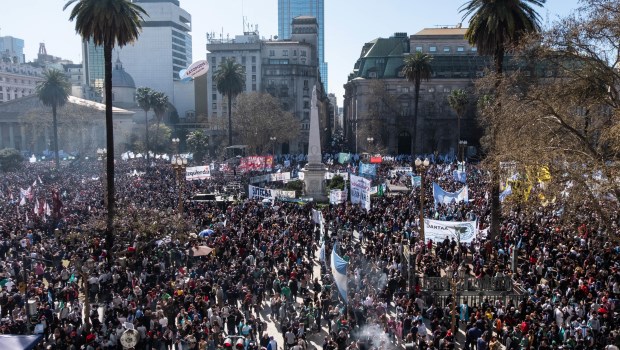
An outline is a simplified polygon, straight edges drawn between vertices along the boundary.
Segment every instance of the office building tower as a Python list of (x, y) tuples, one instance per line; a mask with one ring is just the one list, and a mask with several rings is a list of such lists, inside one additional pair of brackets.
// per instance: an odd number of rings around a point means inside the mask
[(16, 64), (25, 63), (24, 48), (24, 40), (12, 37), (13, 36), (5, 36), (0, 38), (0, 61), (7, 63), (14, 63)]
[(278, 40), (287, 40), (291, 39), (292, 33), (292, 19), (299, 16), (310, 16), (315, 17), (318, 23), (318, 48), (320, 76), (323, 83), (324, 91), (328, 92), (328, 64), (325, 60), (324, 51), (324, 34), (325, 30), (324, 11), (324, 0), (278, 0)]
[(188, 12), (181, 8), (179, 0), (132, 0), (136, 4), (144, 9), (148, 16), (144, 16), (142, 24), (142, 30), (137, 40), (133, 43), (120, 48), (114, 48), (113, 58), (122, 60), (124, 70), (134, 78), (137, 87), (148, 87), (166, 94), (171, 102), (176, 108), (181, 118), (187, 113), (194, 110), (193, 84), (182, 83), (179, 78), (179, 71), (188, 67), (192, 60), (191, 16)]

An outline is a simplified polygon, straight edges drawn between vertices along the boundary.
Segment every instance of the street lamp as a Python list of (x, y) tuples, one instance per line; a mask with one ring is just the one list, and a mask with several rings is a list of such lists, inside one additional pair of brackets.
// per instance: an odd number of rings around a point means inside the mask
[(278, 137), (272, 136), (269, 138), (272, 143), (272, 149), (273, 147), (272, 155), (276, 156), (275, 155), (275, 146), (276, 142), (277, 138)]
[(369, 145), (373, 143), (374, 142), (374, 138), (372, 137), (367, 137), (366, 140), (368, 144)]
[(179, 147), (180, 139), (178, 138), (172, 138), (172, 143), (175, 149), (175, 153), (178, 154), (179, 154)]
[(107, 207), (108, 199), (106, 181), (106, 167), (107, 149), (103, 148), (99, 148), (96, 150), (97, 156), (99, 161), (102, 161), (102, 174), (101, 178), (102, 182), (102, 186), (104, 193), (104, 202)]
[(95, 268), (95, 262), (91, 257), (84, 261), (83, 262), (80, 258), (76, 258), (74, 262), (78, 272), (81, 276), (84, 298), (85, 298), (84, 309), (84, 320), (87, 332), (90, 331), (91, 324), (90, 323), (90, 311), (91, 303), (89, 293), (88, 277), (90, 273)]
[(467, 144), (469, 143), (465, 140), (459, 140), (459, 147), (460, 161), (463, 162), (465, 158), (465, 151), (467, 148)]
[(417, 170), (421, 177), (420, 192), (420, 214), (419, 212), (420, 218), (420, 238), (423, 244), (425, 244), (424, 225), (424, 205), (425, 193), (424, 189), (425, 183), (425, 173), (428, 168), (430, 163), (428, 159), (429, 158), (425, 158), (423, 162), (419, 157), (415, 161), (416, 170)]
[(187, 166), (187, 159), (179, 156), (171, 157), (171, 164), (176, 173), (177, 182), (178, 198), (178, 209), (179, 217), (183, 217), (183, 197), (184, 185), (185, 183), (183, 178), (184, 172)]

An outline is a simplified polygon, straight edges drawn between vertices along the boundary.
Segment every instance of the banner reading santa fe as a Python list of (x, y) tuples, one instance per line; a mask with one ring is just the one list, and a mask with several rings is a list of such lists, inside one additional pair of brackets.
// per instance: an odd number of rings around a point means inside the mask
[(370, 193), (371, 181), (362, 177), (351, 174), (350, 179), (351, 203), (354, 204), (359, 204), (364, 207), (367, 211), (370, 210)]
[(431, 240), (434, 242), (442, 242), (446, 237), (451, 241), (453, 237), (455, 241), (460, 237), (460, 242), (465, 243), (471, 243), (477, 235), (477, 221), (466, 221), (462, 222), (452, 221), (443, 221), (428, 219), (424, 218), (424, 230), (425, 242)]
[(186, 170), (186, 180), (188, 181), (205, 179), (210, 177), (210, 167), (208, 166), (197, 166), (195, 167), (188, 167)]

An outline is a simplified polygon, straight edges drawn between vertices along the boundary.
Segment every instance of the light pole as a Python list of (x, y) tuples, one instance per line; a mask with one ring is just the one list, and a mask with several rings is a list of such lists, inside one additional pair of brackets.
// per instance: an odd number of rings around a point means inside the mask
[(187, 166), (187, 159), (176, 156), (171, 158), (171, 164), (176, 173), (177, 182), (178, 200), (178, 214), (181, 219), (183, 215), (183, 201), (184, 181), (183, 176), (185, 170)]
[(89, 332), (91, 327), (90, 320), (90, 299), (89, 292), (88, 277), (90, 273), (94, 268), (95, 262), (92, 258), (83, 261), (79, 258), (77, 258), (74, 263), (78, 271), (81, 276), (83, 291), (85, 300), (84, 307), (84, 322), (86, 327), (86, 331)]
[(459, 140), (459, 149), (460, 161), (463, 162), (465, 158), (465, 151), (467, 148), (467, 144), (469, 143), (465, 140)]
[(275, 156), (275, 148), (277, 137), (273, 136), (272, 136), (269, 138), (272, 143), (272, 155)]
[(420, 211), (419, 215), (420, 225), (420, 238), (423, 244), (425, 244), (424, 225), (424, 207), (425, 193), (424, 189), (425, 185), (425, 173), (428, 168), (430, 163), (428, 159), (429, 158), (425, 158), (423, 162), (419, 157), (415, 161), (416, 170), (417, 170), (421, 177), (420, 190)]
[(102, 186), (104, 193), (104, 202), (107, 207), (108, 199), (107, 189), (106, 182), (106, 166), (107, 150), (104, 148), (98, 148), (96, 151), (97, 155), (97, 159), (102, 162), (102, 177), (101, 175), (102, 182)]
[(171, 143), (172, 141), (173, 147), (174, 145), (175, 154), (179, 154), (179, 147), (180, 139), (178, 138), (172, 138)]

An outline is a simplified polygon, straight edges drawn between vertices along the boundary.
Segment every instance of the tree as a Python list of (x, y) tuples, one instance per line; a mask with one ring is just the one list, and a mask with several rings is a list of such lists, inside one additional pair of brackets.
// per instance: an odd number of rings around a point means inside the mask
[[(575, 13), (553, 25), (548, 31), (525, 38), (514, 57), (523, 66), (535, 67), (533, 71), (505, 73), (499, 86), (493, 76), (486, 77), (477, 83), (480, 90), (487, 91), (495, 88), (496, 99), (486, 99), (482, 106), (481, 121), (489, 129), (498, 129), (498, 136), (494, 143), (494, 152), (490, 156), (493, 162), (512, 161), (518, 164), (521, 175), (526, 179), (527, 192), (532, 191), (527, 201), (515, 201), (513, 205), (526, 209), (539, 210), (543, 203), (563, 209), (565, 220), (575, 221), (576, 227), (586, 222), (589, 227), (609, 234), (609, 238), (617, 241), (617, 234), (613, 228), (619, 220), (620, 184), (617, 180), (620, 173), (620, 73), (617, 69), (620, 59), (620, 11), (615, 0), (587, 0)], [(548, 169), (548, 179), (542, 187), (538, 181), (543, 166)], [(502, 108), (496, 108), (500, 100)]]
[(58, 137), (57, 118), (57, 108), (65, 105), (68, 99), (70, 92), (71, 86), (66, 76), (62, 71), (55, 69), (45, 70), (43, 74), (44, 80), (36, 86), (35, 90), (38, 97), (44, 105), (52, 108), (53, 128), (53, 136), (55, 160), (56, 169), (59, 169)]
[(414, 83), (414, 106), (412, 138), (412, 154), (416, 153), (418, 113), (420, 85), (422, 80), (429, 81), (432, 75), (432, 70), (431, 63), (433, 58), (429, 55), (421, 52), (417, 52), (414, 54), (408, 55), (405, 59), (405, 64), (402, 70), (402, 72), (407, 80)]
[(95, 45), (104, 47), (104, 77), (106, 116), (106, 147), (108, 156), (106, 161), (107, 197), (107, 215), (106, 246), (111, 260), (114, 237), (115, 193), (114, 180), (114, 147), (112, 101), (112, 52), (114, 45), (122, 47), (136, 40), (142, 27), (143, 15), (147, 15), (143, 8), (127, 0), (70, 0), (64, 5), (63, 10), (74, 4), (69, 19), (76, 22), (75, 27), (76, 31), (84, 41), (92, 40)]
[(251, 92), (240, 94), (237, 100), (234, 118), (237, 127), (237, 132), (242, 142), (260, 154), (271, 141), (270, 138), (274, 137), (280, 142), (293, 141), (299, 134), (300, 128), (300, 122), (290, 113), (283, 111), (278, 100), (268, 93)]
[(219, 93), (227, 97), (228, 101), (228, 141), (230, 147), (232, 144), (232, 99), (244, 91), (245, 83), (245, 73), (242, 66), (233, 59), (229, 58), (222, 62), (215, 73), (214, 80), (216, 82), (216, 86)]
[[(460, 12), (464, 13), (463, 20), (471, 16), (465, 38), (476, 47), (479, 55), (489, 55), (493, 58), (496, 83), (498, 87), (501, 83), (504, 58), (507, 49), (519, 44), (527, 34), (540, 31), (540, 17), (531, 5), (541, 7), (547, 0), (470, 0), (461, 7)], [(500, 193), (499, 173), (498, 164), (492, 164), (490, 169), (491, 173), (491, 219), (490, 238), (494, 239), (499, 232), (501, 210), (499, 197)], [(488, 131), (491, 141), (487, 150), (493, 153), (494, 143), (497, 139), (498, 125), (494, 124), (494, 128)], [(496, 104), (497, 109), (501, 109), (501, 104)]]
[(458, 150), (459, 142), (461, 138), (461, 119), (464, 115), (467, 110), (467, 106), (469, 102), (468, 96), (465, 90), (461, 89), (456, 89), (451, 91), (450, 95), (448, 97), (448, 102), (451, 108), (453, 109), (457, 116), (457, 133), (455, 146), (455, 150)]
[(166, 125), (155, 124), (150, 126), (150, 132), (156, 136), (150, 139), (150, 143), (148, 148), (154, 152), (159, 153), (164, 153), (170, 151), (171, 142), (171, 138), (172, 132), (171, 128)]
[(161, 92), (155, 92), (150, 96), (152, 97), (151, 101), (151, 105), (153, 109), (156, 116), (157, 122), (157, 128), (155, 129), (156, 133), (156, 140), (158, 137), (158, 133), (160, 129), (160, 125), (163, 118), (165, 114), (168, 109), (169, 102), (168, 97), (165, 93)]
[(19, 151), (15, 149), (10, 148), (0, 149), (0, 170), (5, 172), (14, 170), (19, 168), (22, 164), (23, 158)]
[[(149, 145), (149, 135), (148, 116), (148, 112), (152, 107), (151, 103), (153, 98), (154, 91), (150, 88), (146, 87), (139, 87), (136, 91), (136, 101), (141, 109), (145, 110), (145, 145)], [(149, 153), (147, 148), (146, 153), (147, 161), (149, 158)]]
[(200, 162), (203, 158), (206, 152), (209, 145), (209, 137), (205, 135), (202, 130), (195, 130), (190, 133), (187, 138), (187, 144), (189, 149), (193, 154), (194, 160)]

